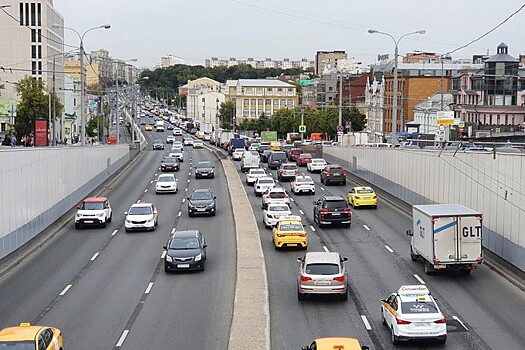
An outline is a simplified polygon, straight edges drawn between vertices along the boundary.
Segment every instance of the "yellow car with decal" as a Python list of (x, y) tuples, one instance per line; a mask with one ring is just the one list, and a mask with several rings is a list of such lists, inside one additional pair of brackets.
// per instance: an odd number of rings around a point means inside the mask
[(374, 190), (370, 187), (355, 187), (348, 191), (347, 200), (348, 204), (355, 208), (359, 206), (369, 206), (377, 208), (378, 202), (378, 198)]
[(275, 249), (277, 250), (284, 247), (300, 247), (306, 250), (307, 246), (307, 235), (301, 220), (300, 216), (283, 216), (285, 217), (280, 217), (277, 223), (273, 229), (273, 240)]
[(302, 347), (301, 350), (369, 350), (369, 346), (361, 346), (358, 340), (354, 338), (338, 337), (329, 337), (323, 338), (315, 339), (310, 346)]
[(153, 129), (151, 125), (146, 125), (144, 129), (146, 131), (152, 131)]
[(277, 141), (274, 141), (270, 143), (270, 150), (273, 151), (281, 151), (282, 149), (282, 145), (281, 143)]
[(51, 350), (63, 350), (63, 341), (61, 331), (57, 328), (45, 326), (34, 326), (29, 323), (22, 323), (18, 326), (5, 328), (0, 331), (0, 349), (28, 349)]

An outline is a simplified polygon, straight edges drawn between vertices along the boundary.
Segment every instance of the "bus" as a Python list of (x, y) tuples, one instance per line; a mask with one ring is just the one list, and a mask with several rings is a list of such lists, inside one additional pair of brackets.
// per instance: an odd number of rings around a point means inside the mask
[(117, 131), (114, 129), (113, 129), (109, 131), (107, 142), (109, 144), (117, 144)]

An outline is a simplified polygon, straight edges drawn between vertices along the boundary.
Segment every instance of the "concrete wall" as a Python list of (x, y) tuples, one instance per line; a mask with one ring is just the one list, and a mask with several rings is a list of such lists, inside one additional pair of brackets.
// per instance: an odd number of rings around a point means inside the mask
[(508, 153), (497, 153), (495, 160), (492, 153), (460, 153), (432, 151), (349, 147), (324, 147), (324, 158), (329, 162), (340, 164), (354, 174), (410, 204), (451, 203), (461, 204), (483, 213), (484, 231), (484, 247), (525, 271), (525, 191), (525, 155)]
[(0, 259), (6, 256), (33, 238), (73, 207), (88, 194), (113, 174), (129, 160), (129, 148), (127, 144), (118, 146), (63, 147), (57, 148), (19, 148), (15, 150), (7, 149), (0, 151), (0, 163), (3, 167), (0, 171)]

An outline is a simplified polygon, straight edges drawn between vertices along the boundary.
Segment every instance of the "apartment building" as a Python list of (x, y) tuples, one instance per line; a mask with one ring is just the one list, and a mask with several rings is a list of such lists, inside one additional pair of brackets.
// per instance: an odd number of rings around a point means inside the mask
[(314, 70), (315, 74), (319, 75), (325, 70), (326, 66), (337, 67), (339, 60), (344, 60), (348, 59), (348, 55), (346, 51), (340, 50), (334, 51), (317, 51), (315, 57), (314, 65)]
[(191, 118), (203, 124), (211, 124), (216, 128), (218, 122), (217, 117), (219, 113), (220, 105), (226, 101), (223, 84), (207, 77), (197, 79), (188, 81), (185, 88), (187, 91), (186, 115)]
[(289, 58), (279, 59), (274, 59), (270, 58), (260, 59), (249, 58), (245, 59), (236, 57), (224, 58), (213, 57), (210, 59), (205, 59), (205, 68), (224, 67), (230, 67), (238, 65), (250, 65), (254, 68), (260, 69), (269, 68), (287, 69), (298, 68), (305, 70), (314, 67), (314, 62), (305, 58), (298, 60), (293, 60)]
[(160, 58), (160, 68), (167, 68), (174, 65), (181, 64), (185, 64), (185, 60), (179, 57), (172, 55), (167, 55)]

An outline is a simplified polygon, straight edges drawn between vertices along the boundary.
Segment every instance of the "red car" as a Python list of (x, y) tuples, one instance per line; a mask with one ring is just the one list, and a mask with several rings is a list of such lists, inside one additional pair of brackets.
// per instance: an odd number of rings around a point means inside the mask
[(301, 155), (303, 152), (304, 151), (300, 148), (291, 148), (288, 154), (288, 159), (291, 161), (296, 161), (300, 154)]
[(296, 164), (299, 166), (306, 166), (311, 160), (313, 158), (311, 154), (309, 153), (303, 153), (299, 155), (296, 160)]

